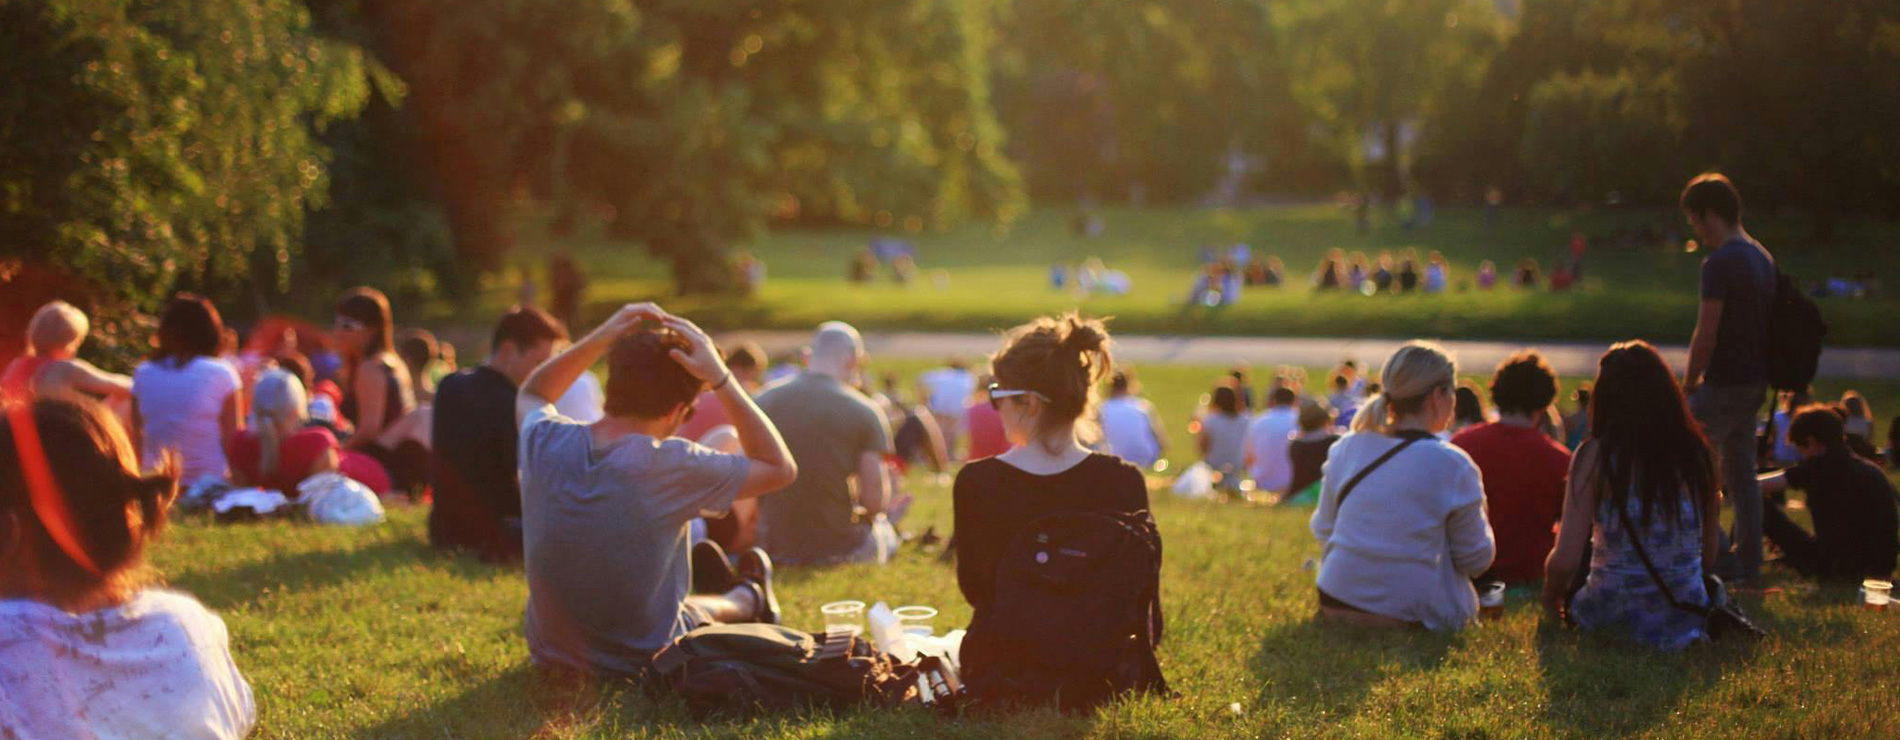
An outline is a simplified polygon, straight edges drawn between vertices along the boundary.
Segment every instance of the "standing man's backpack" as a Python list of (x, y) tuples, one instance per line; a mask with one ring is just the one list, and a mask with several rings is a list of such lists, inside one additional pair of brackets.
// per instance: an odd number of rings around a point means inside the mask
[(1770, 387), (1779, 390), (1807, 390), (1816, 374), (1823, 339), (1828, 329), (1818, 305), (1804, 293), (1789, 275), (1777, 271), (1775, 294), (1769, 311), (1766, 366)]
[(976, 651), (989, 658), (980, 670), (966, 670), (965, 680), (972, 700), (980, 704), (1054, 704), (1064, 712), (1086, 711), (1131, 690), (1170, 693), (1154, 652), (1162, 633), (1162, 615), (1158, 595), (1162, 544), (1152, 516), (1144, 511), (1132, 513), (1072, 512), (1053, 514), (1034, 521), (1017, 537), (999, 561), (992, 614), (966, 636), (964, 656)]

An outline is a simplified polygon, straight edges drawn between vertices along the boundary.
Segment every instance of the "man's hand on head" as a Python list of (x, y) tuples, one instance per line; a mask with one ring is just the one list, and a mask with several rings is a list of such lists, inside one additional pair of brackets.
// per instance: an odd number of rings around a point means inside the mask
[(690, 373), (702, 381), (715, 384), (723, 382), (727, 378), (729, 371), (710, 338), (704, 331), (685, 318), (668, 315), (661, 321), (662, 325), (678, 334), (687, 344), (687, 350), (675, 349), (670, 351), (670, 356)]

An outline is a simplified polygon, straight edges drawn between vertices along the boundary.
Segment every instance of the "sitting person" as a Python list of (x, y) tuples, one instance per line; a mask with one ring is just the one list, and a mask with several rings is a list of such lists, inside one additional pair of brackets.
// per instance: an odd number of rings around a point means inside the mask
[(1495, 263), (1489, 259), (1481, 261), (1477, 272), (1476, 285), (1481, 290), (1489, 290), (1495, 286), (1498, 275)]
[(297, 485), (310, 476), (337, 470), (339, 466), (339, 443), (327, 428), (308, 425), (308, 402), (303, 386), (293, 373), (281, 369), (270, 369), (260, 374), (254, 386), (249, 426), (234, 437), (227, 452), (233, 483), (240, 486), (253, 486), (277, 490), (294, 500), (298, 495)]
[(77, 308), (63, 301), (52, 301), (36, 311), (28, 324), (26, 340), (26, 353), (10, 362), (0, 376), (0, 396), (11, 396), (23, 400), (43, 396), (56, 396), (75, 392), (101, 400), (119, 412), (128, 413), (133, 379), (124, 375), (102, 371), (75, 355), (90, 331), (89, 318)]
[(163, 531), (177, 484), (168, 472), (143, 477), (129, 441), (117, 421), (91, 401), (69, 399), (13, 401), (0, 416), (0, 734), (10, 738), (242, 738), (257, 724), (252, 691), (234, 664), (225, 623), (189, 595), (159, 588), (144, 555)]
[(1245, 458), (1246, 454), (1246, 435), (1250, 420), (1240, 411), (1238, 391), (1228, 385), (1219, 385), (1212, 392), (1209, 412), (1200, 419), (1199, 447), (1204, 461), (1219, 477), (1217, 484), (1221, 489), (1230, 492), (1239, 491), (1241, 482), (1246, 478)]
[(157, 469), (167, 454), (176, 454), (181, 465), (181, 479), (187, 486), (205, 477), (224, 478), (229, 473), (225, 451), (242, 426), (245, 405), (237, 370), (220, 356), (224, 327), (218, 312), (208, 299), (192, 294), (180, 294), (172, 300), (160, 318), (156, 350), (151, 359), (140, 364), (133, 373), (133, 426), (137, 430), (145, 469)]
[[(725, 352), (725, 363), (736, 379), (749, 393), (756, 394), (762, 386), (768, 363), (764, 350), (755, 343), (745, 342), (730, 348)], [(682, 438), (702, 442), (705, 435), (717, 427), (730, 424), (715, 392), (709, 391), (702, 394), (695, 402), (695, 413), (678, 433)]]
[(1488, 415), (1479, 394), (1474, 385), (1467, 382), (1460, 382), (1454, 390), (1454, 410), (1453, 419), (1448, 431), (1447, 439), (1465, 430), (1488, 422)]
[(1100, 321), (1080, 319), (1072, 314), (1059, 319), (1046, 317), (1010, 330), (1003, 347), (990, 361), (995, 380), (988, 390), (989, 403), (1000, 412), (1013, 448), (999, 456), (972, 462), (959, 471), (952, 492), (958, 586), (974, 612), (960, 655), (963, 677), (973, 693), (998, 692), (994, 676), (1014, 665), (1015, 655), (991, 637), (1004, 627), (995, 623), (996, 584), (1004, 554), (1023, 530), (1038, 519), (1061, 512), (1135, 512), (1148, 510), (1147, 489), (1140, 469), (1114, 456), (1092, 452), (1079, 441), (1078, 425), (1085, 424), (1095, 403), (1093, 389), (1112, 368), (1106, 331)]
[(433, 333), (421, 328), (410, 328), (399, 333), (394, 344), (394, 349), (409, 377), (409, 383), (419, 403), (430, 403), (434, 399), (437, 377), (433, 370), (439, 365), (439, 344)]
[(1119, 371), (1111, 376), (1109, 398), (1101, 403), (1098, 410), (1106, 451), (1142, 469), (1152, 468), (1166, 451), (1166, 434), (1159, 417), (1151, 403), (1139, 396), (1139, 386), (1130, 373)]
[[(1670, 601), (1699, 608), (1710, 603), (1704, 565), (1714, 563), (1720, 543), (1716, 472), (1712, 450), (1687, 405), (1675, 375), (1652, 346), (1638, 341), (1614, 345), (1600, 360), (1591, 413), (1591, 438), (1574, 453), (1557, 541), (1547, 560), (1541, 601), (1547, 615), (1587, 630), (1618, 630), (1649, 646), (1672, 651), (1709, 637), (1702, 614), (1674, 607)], [(1653, 577), (1644, 560), (1656, 567)]]
[[(997, 456), (1009, 450), (1012, 446), (1008, 438), (999, 413), (984, 400), (967, 401), (963, 416), (964, 432), (968, 442), (963, 459), (967, 461)], [(980, 388), (986, 389), (993, 380), (992, 376), (984, 375), (978, 379)]]
[(1846, 446), (1857, 455), (1878, 463), (1880, 458), (1879, 453), (1872, 443), (1874, 423), (1874, 414), (1865, 397), (1856, 390), (1847, 390), (1841, 397), (1839, 408), (1845, 417), (1844, 428), (1844, 437)]
[(1452, 421), (1457, 366), (1447, 352), (1435, 344), (1414, 342), (1403, 346), (1383, 365), (1381, 391), (1356, 416), (1352, 431), (1333, 444), (1321, 481), (1320, 499), (1311, 518), (1311, 530), (1323, 549), (1317, 577), (1321, 617), (1376, 626), (1418, 626), (1435, 630), (1458, 630), (1478, 614), (1478, 598), (1470, 579), (1489, 569), (1496, 551), (1492, 531), (1485, 517), (1480, 472), (1464, 452), (1437, 437)]
[(371, 288), (358, 288), (347, 293), (336, 306), (335, 334), (346, 358), (341, 385), (345, 394), (339, 411), (353, 428), (345, 447), (376, 459), (388, 472), (397, 491), (410, 492), (427, 483), (430, 418), (427, 409), (419, 410), (409, 373), (393, 348), (394, 327), (389, 304), (383, 293)]
[(1287, 490), (1287, 497), (1299, 496), (1321, 480), (1330, 449), (1340, 438), (1334, 431), (1334, 411), (1316, 399), (1308, 398), (1302, 401), (1298, 418), (1299, 430), (1289, 443), (1287, 452), (1292, 472), (1291, 481)]
[(1895, 487), (1879, 467), (1852, 452), (1847, 446), (1840, 412), (1827, 406), (1809, 405), (1798, 410), (1787, 432), (1803, 459), (1790, 469), (1761, 475), (1759, 479), (1763, 495), (1781, 494), (1791, 487), (1805, 492), (1814, 527), (1811, 535), (1789, 519), (1780, 504), (1771, 500), (1765, 506), (1764, 535), (1782, 551), (1786, 563), (1808, 578), (1856, 582), (1864, 578), (1889, 579), (1900, 551), (1900, 522), (1896, 521)]
[(1520, 262), (1512, 284), (1519, 289), (1528, 289), (1533, 290), (1538, 288), (1540, 284), (1540, 271), (1537, 261), (1532, 258), (1526, 258)]
[(1298, 426), (1297, 395), (1293, 389), (1279, 385), (1269, 392), (1266, 409), (1251, 421), (1247, 433), (1247, 467), (1258, 490), (1274, 493), (1286, 493), (1292, 481), (1292, 465), (1288, 453), (1290, 440)]
[(1465, 451), (1479, 468), (1485, 493), (1487, 517), (1494, 529), (1498, 552), (1490, 570), (1477, 580), (1519, 585), (1539, 580), (1555, 538), (1553, 530), (1562, 512), (1565, 478), (1571, 462), (1570, 452), (1538, 430), (1558, 390), (1556, 375), (1542, 356), (1532, 350), (1511, 356), (1499, 365), (1490, 384), (1490, 394), (1499, 414), (1499, 420), (1471, 427), (1453, 436), (1452, 443)]
[[(875, 537), (871, 518), (892, 508), (884, 459), (896, 452), (887, 420), (872, 401), (848, 384), (865, 361), (862, 341), (856, 329), (839, 321), (821, 324), (812, 341), (806, 370), (793, 378), (763, 390), (757, 403), (786, 438), (802, 475), (782, 493), (761, 502), (758, 539), (780, 562), (802, 564), (882, 562), (889, 558), (888, 544)], [(865, 510), (863, 520), (854, 514), (859, 505)]]
[[(733, 379), (707, 337), (697, 327), (650, 304), (624, 306), (598, 328), (530, 373), (519, 391), (516, 412), (521, 438), (522, 525), (528, 594), (524, 629), (533, 663), (543, 668), (615, 677), (640, 676), (654, 653), (699, 625), (750, 621), (777, 622), (779, 611), (771, 586), (771, 560), (756, 548), (741, 555), (738, 576), (718, 579), (717, 594), (689, 594), (690, 584), (711, 574), (693, 574), (688, 523), (702, 514), (781, 489), (797, 477), (797, 469), (776, 430)], [(718, 390), (744, 450), (742, 455), (723, 454), (672, 436), (707, 386)], [(551, 405), (580, 374), (605, 355), (608, 363), (606, 418), (589, 426), (563, 418)]]
[(501, 317), (492, 334), (490, 354), (482, 364), (446, 376), (437, 387), (430, 457), (430, 481), (433, 501), (428, 520), (429, 543), (438, 549), (466, 550), (489, 562), (512, 562), (521, 559), (521, 493), (517, 468), (518, 434), (513, 413), (519, 384), (569, 338), (566, 329), (553, 316), (535, 307), (517, 307)]

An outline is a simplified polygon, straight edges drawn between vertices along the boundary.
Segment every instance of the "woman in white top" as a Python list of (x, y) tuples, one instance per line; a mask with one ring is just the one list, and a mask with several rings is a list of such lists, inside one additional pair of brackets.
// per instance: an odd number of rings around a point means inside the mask
[(157, 349), (152, 358), (136, 367), (133, 376), (133, 427), (139, 431), (144, 468), (155, 469), (169, 453), (177, 458), (181, 480), (189, 484), (205, 476), (224, 477), (229, 473), (225, 451), (238, 431), (245, 412), (238, 371), (219, 357), (223, 338), (223, 326), (216, 308), (204, 297), (182, 292), (170, 302), (159, 323)]
[[(1456, 630), (1478, 613), (1477, 595), (1469, 579), (1483, 573), (1494, 559), (1494, 536), (1486, 517), (1479, 469), (1463, 451), (1437, 437), (1452, 422), (1456, 365), (1442, 347), (1415, 341), (1400, 348), (1383, 367), (1382, 390), (1355, 418), (1352, 431), (1332, 447), (1322, 475), (1321, 496), (1310, 524), (1323, 552), (1317, 580), (1321, 617), (1385, 626), (1413, 625), (1436, 630)], [(1343, 499), (1341, 490), (1359, 479)]]
[(1166, 442), (1165, 433), (1151, 403), (1139, 397), (1132, 374), (1118, 371), (1111, 378), (1109, 398), (1101, 404), (1098, 411), (1107, 451), (1143, 469), (1152, 468), (1165, 451)]
[[(0, 738), (237, 738), (248, 734), (256, 720), (252, 691), (234, 664), (224, 623), (189, 595), (153, 587), (143, 552), (161, 533), (177, 484), (167, 473), (142, 477), (122, 427), (98, 405), (84, 400), (42, 399), (0, 415)], [(29, 483), (24, 471), (32, 467), (51, 475)]]

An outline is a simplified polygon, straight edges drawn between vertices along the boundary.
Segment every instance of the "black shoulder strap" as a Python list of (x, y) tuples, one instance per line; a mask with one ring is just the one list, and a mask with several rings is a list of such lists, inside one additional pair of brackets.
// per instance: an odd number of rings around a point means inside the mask
[(1425, 432), (1409, 430), (1399, 433), (1403, 440), (1362, 469), (1343, 486), (1336, 500), (1335, 511), (1336, 516), (1347, 497), (1364, 478), (1407, 447), (1423, 439), (1434, 438), (1432, 434)]
[(1627, 512), (1627, 505), (1616, 507), (1622, 523), (1638, 556), (1652, 580), (1672, 607), (1683, 611), (1707, 616), (1709, 609), (1683, 604), (1678, 601), (1653, 565), (1641, 541), (1643, 533), (1635, 528)]

